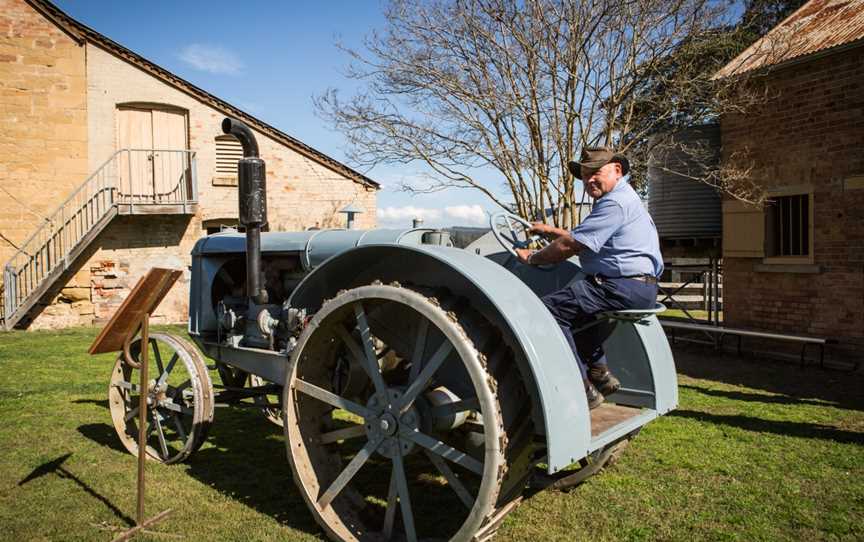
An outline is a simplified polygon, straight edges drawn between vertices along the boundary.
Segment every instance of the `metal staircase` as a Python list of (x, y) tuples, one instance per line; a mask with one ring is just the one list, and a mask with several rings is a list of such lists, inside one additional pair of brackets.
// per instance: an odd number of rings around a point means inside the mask
[(117, 151), (79, 186), (64, 202), (41, 223), (6, 264), (3, 273), (3, 298), (0, 327), (9, 330), (24, 319), (37, 303), (61, 280), (67, 280), (75, 261), (118, 214), (194, 214), (197, 210), (196, 164), (194, 151), (184, 150), (122, 149)]

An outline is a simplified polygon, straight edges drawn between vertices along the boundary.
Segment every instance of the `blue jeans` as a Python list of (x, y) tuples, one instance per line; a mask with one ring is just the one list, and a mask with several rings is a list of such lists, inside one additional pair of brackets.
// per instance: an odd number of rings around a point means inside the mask
[(607, 362), (603, 347), (603, 343), (614, 330), (615, 322), (605, 322), (594, 326), (574, 336), (574, 331), (592, 322), (598, 313), (616, 310), (639, 309), (647, 309), (655, 307), (658, 288), (656, 284), (650, 284), (636, 279), (620, 278), (604, 278), (600, 280), (588, 277), (541, 298), (561, 328), (568, 343), (579, 365), (583, 380), (587, 379), (587, 372), (589, 367), (605, 366)]

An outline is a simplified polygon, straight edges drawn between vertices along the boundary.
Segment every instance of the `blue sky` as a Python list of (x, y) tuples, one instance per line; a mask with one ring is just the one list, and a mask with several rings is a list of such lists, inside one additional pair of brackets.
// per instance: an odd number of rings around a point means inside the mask
[[(374, 29), (383, 27), (382, 3), (374, 0), (354, 1), (349, 0), (274, 2), (248, 0), (244, 2), (205, 1), (138, 1), (55, 0), (58, 6), (74, 18), (161, 66), (338, 160), (345, 160), (345, 139), (314, 115), (312, 97), (334, 86), (345, 96), (355, 89), (355, 83), (341, 76), (349, 57), (335, 46), (338, 41), (352, 47), (362, 46), (363, 37)], [(395, 189), (399, 182), (420, 173), (420, 165), (400, 168), (377, 168), (365, 173), (385, 186), (378, 196), (379, 225), (408, 225), (413, 216), (424, 215), (427, 225), (479, 225), (485, 210), (498, 210), (478, 192), (457, 190), (431, 195), (412, 196)]]

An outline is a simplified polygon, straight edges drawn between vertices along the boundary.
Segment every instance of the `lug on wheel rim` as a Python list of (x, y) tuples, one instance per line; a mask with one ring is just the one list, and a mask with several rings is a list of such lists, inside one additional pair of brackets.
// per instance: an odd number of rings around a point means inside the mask
[[(373, 285), (350, 290), (324, 305), (302, 335), (293, 356), (284, 392), (286, 442), (295, 480), (314, 515), (330, 537), (339, 540), (469, 539), (489, 520), (496, 508), (504, 472), (503, 429), (499, 406), (482, 357), (454, 317), (421, 293), (395, 286)], [(363, 368), (363, 379), (341, 369), (347, 363)], [(347, 379), (339, 376), (347, 373), (355, 376)]]
[[(152, 334), (149, 341), (149, 373), (152, 377), (147, 389), (147, 456), (151, 459), (165, 463), (176, 463), (186, 458), (202, 444), (213, 418), (212, 386), (203, 360), (197, 350), (185, 340), (172, 335)], [(140, 382), (138, 369), (130, 368), (121, 355), (115, 363), (109, 387), (109, 406), (114, 426), (121, 441), (130, 453), (137, 454)], [(140, 339), (131, 344), (130, 352), (134, 359), (140, 362), (141, 344)]]

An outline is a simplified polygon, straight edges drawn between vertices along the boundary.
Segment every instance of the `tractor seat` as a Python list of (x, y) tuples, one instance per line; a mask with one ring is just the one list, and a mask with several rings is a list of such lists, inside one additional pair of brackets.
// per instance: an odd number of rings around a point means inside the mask
[(617, 320), (635, 322), (643, 320), (653, 315), (658, 315), (666, 310), (666, 306), (661, 303), (657, 303), (654, 308), (646, 309), (634, 309), (602, 312), (597, 315), (598, 320)]
[(610, 321), (618, 323), (623, 321), (634, 323), (640, 322), (646, 320), (649, 316), (660, 314), (666, 310), (665, 304), (657, 303), (652, 309), (634, 309), (602, 312), (595, 315), (595, 319), (589, 323), (573, 331), (574, 335), (582, 332), (599, 324)]

